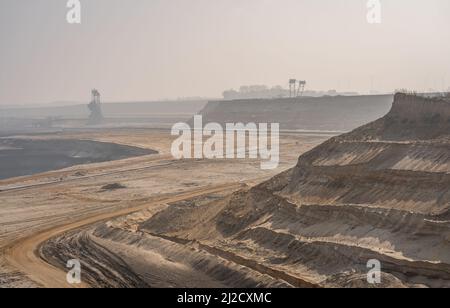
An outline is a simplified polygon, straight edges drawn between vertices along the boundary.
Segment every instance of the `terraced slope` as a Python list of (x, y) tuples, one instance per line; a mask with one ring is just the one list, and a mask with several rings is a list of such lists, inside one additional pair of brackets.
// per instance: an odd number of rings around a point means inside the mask
[(304, 281), (296, 286), (360, 287), (367, 286), (367, 261), (377, 258), (382, 264), (383, 273), (381, 287), (423, 286), (430, 287), (450, 287), (450, 101), (446, 99), (426, 99), (414, 95), (396, 94), (391, 111), (385, 117), (342, 136), (336, 137), (300, 157), (296, 167), (258, 186), (240, 191), (225, 199), (206, 202), (193, 199), (191, 203), (175, 204), (140, 224), (139, 231), (174, 239), (191, 241), (234, 259), (244, 260), (250, 266), (270, 269), (280, 278), (295, 286), (295, 281)]

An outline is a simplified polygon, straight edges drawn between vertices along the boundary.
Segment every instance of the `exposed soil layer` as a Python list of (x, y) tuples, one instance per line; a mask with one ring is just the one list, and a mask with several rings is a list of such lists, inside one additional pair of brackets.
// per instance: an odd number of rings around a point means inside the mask
[(163, 238), (111, 228), (105, 225), (100, 225), (99, 227), (87, 230), (72, 232), (47, 242), (43, 248), (42, 253), (46, 260), (56, 266), (62, 266), (68, 257), (83, 260), (83, 279), (94, 287), (173, 287), (192, 288), (255, 287), (289, 287), (290, 285), (285, 282), (218, 256), (201, 248), (171, 241)]
[(118, 144), (84, 140), (68, 140), (63, 139), (47, 140), (17, 139), (11, 139), (0, 139), (0, 179), (5, 179), (15, 177), (35, 174), (48, 171), (61, 169), (76, 165), (103, 162), (153, 154), (157, 154), (157, 152), (152, 150)]

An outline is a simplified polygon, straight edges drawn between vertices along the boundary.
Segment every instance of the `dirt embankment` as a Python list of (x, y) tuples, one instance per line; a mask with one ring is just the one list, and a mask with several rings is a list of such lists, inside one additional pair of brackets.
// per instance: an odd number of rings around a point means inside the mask
[[(289, 287), (290, 285), (283, 280), (267, 274), (262, 270), (254, 270), (237, 262), (219, 256), (214, 252), (199, 246), (195, 243), (177, 242), (163, 237), (137, 232), (130, 222), (134, 220), (139, 220), (165, 207), (164, 201), (183, 202), (183, 198), (206, 194), (207, 196), (229, 194), (229, 189), (235, 187), (231, 184), (216, 188), (204, 189), (197, 193), (192, 193), (177, 197), (169, 198), (161, 202), (158, 208), (156, 204), (141, 212), (137, 212), (128, 216), (115, 219), (107, 223), (102, 223), (73, 230), (51, 239), (41, 246), (40, 253), (45, 260), (57, 267), (64, 267), (67, 260), (72, 259), (82, 260), (82, 279), (93, 287), (269, 287)], [(54, 273), (44, 267), (40, 269), (45, 278), (53, 276), (62, 277), (63, 273)], [(11, 252), (20, 252), (26, 246), (18, 245)]]
[(280, 123), (281, 130), (302, 130), (325, 131), (349, 131), (357, 127), (381, 117), (388, 111), (392, 101), (392, 95), (380, 95), (376, 96), (345, 96), (313, 98), (309, 97), (290, 99), (260, 99), (210, 102), (200, 113), (203, 117), (204, 122), (217, 122), (223, 125), (226, 123), (248, 123), (252, 122), (261, 123)]

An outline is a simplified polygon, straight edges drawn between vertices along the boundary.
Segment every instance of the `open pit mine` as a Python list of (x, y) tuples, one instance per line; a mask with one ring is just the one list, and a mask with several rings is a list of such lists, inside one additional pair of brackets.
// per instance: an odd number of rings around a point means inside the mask
[[(53, 197), (54, 203), (66, 203), (75, 217), (69, 221), (58, 211), (46, 214), (45, 218), (29, 217), (13, 230), (15, 222), (2, 222), (2, 228), (11, 228), (2, 235), (2, 282), (11, 285), (68, 286), (65, 277), (67, 260), (80, 259), (83, 270), (83, 287), (300, 287), (311, 288), (334, 287), (450, 287), (450, 100), (446, 98), (426, 98), (412, 94), (396, 94), (390, 111), (384, 117), (340, 136), (328, 137), (284, 137), (282, 149), (283, 164), (275, 173), (257, 171), (258, 162), (174, 161), (163, 152), (168, 147), (158, 138), (147, 141), (161, 154), (130, 159), (127, 170), (122, 162), (111, 166), (99, 165), (86, 171), (91, 177), (79, 187), (73, 177), (74, 168), (64, 171), (70, 182), (61, 181), (59, 190), (45, 184), (53, 174), (28, 179), (28, 184), (38, 185), (21, 193), (22, 206), (26, 206), (28, 198), (36, 198), (33, 206), (44, 212), (45, 200)], [(7, 189), (25, 189), (3, 182), (2, 207), (24, 214), (16, 205), (19, 197)], [(375, 259), (381, 266), (380, 282), (374, 285), (367, 280), (368, 264)], [(195, 171), (199, 176), (195, 181), (173, 184), (175, 179)], [(30, 233), (19, 241), (7, 241), (25, 229)], [(37, 227), (36, 222), (53, 222), (52, 228)], [(295, 153), (303, 153), (295, 164)], [(163, 189), (170, 182), (173, 189)], [(126, 137), (115, 135), (115, 140)], [(300, 147), (299, 142), (309, 145)]]

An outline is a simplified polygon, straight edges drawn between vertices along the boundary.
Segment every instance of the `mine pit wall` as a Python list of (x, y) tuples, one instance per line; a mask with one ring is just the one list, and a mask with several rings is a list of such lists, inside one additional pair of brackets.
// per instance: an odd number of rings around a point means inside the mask
[(341, 136), (333, 138), (302, 156), (283, 190), (283, 197), (294, 199), (299, 203), (336, 204), (356, 204), (369, 205), (386, 208), (395, 208), (428, 215), (445, 216), (450, 207), (450, 171), (449, 167), (450, 153), (448, 138), (450, 134), (450, 123), (447, 119), (440, 122), (429, 122), (430, 115), (439, 114), (440, 119), (445, 119), (450, 113), (450, 101), (437, 98), (428, 99), (413, 95), (397, 94), (390, 112), (383, 118)]
[(381, 170), (385, 169), (413, 171), (444, 173), (450, 173), (450, 144), (424, 143), (416, 143), (412, 144), (381, 142), (360, 142), (357, 141), (349, 143), (330, 143), (326, 149), (328, 153), (327, 156), (313, 158), (310, 164), (315, 167), (344, 166), (356, 166), (367, 165), (367, 168), (373, 170)]
[[(216, 122), (223, 125), (227, 123), (248, 123), (252, 122), (261, 123), (279, 123), (282, 130), (348, 131), (381, 117), (386, 114), (391, 106), (393, 95), (375, 95), (373, 96), (343, 96), (315, 98), (311, 97), (274, 99), (256, 99), (225, 101), (214, 101), (207, 104), (200, 113), (203, 117), (203, 123)], [(191, 119), (190, 125), (194, 124)]]
[(396, 94), (391, 110), (387, 115), (379, 120), (355, 130), (350, 136), (355, 137), (362, 132), (369, 130), (373, 134), (372, 138), (381, 138), (385, 137), (387, 141), (392, 142), (392, 141), (412, 143), (423, 143), (427, 144), (438, 141), (438, 144), (448, 144), (450, 140), (450, 96), (444, 97), (426, 98), (416, 95)]
[(431, 98), (433, 99), (412, 95), (400, 94), (396, 94), (392, 108), (390, 112), (391, 115), (398, 115), (403, 118), (410, 119), (422, 119), (428, 116), (438, 115), (446, 120), (450, 120), (450, 101), (443, 98)]

